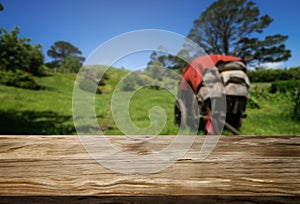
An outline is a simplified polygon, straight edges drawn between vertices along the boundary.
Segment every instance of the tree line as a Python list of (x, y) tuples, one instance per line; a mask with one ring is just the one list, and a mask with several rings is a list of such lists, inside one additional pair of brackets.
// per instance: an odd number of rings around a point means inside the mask
[[(44, 73), (45, 69), (54, 69), (59, 71), (63, 70), (65, 72), (78, 72), (85, 58), (81, 56), (82, 52), (76, 47), (70, 43), (65, 41), (58, 41), (53, 44), (47, 52), (47, 55), (53, 59), (53, 61), (48, 63), (43, 62), (45, 58), (42, 51), (42, 45), (39, 44), (33, 45), (30, 38), (23, 38), (19, 37), (20, 31), (19, 27), (15, 26), (10, 32), (3, 28), (0, 28), (0, 83), (11, 86), (34, 89), (41, 88), (35, 82), (33, 76), (38, 76)], [(0, 11), (3, 11), (4, 7), (0, 3)]]
[(30, 44), (31, 38), (22, 38), (18, 37), (20, 31), (19, 27), (15, 27), (12, 31), (8, 31), (3, 28), (0, 29), (0, 67), (2, 71), (13, 71), (20, 70), (25, 71), (34, 75), (38, 75), (42, 68), (59, 68), (63, 67), (72, 72), (78, 72), (85, 58), (81, 56), (82, 52), (76, 47), (70, 43), (65, 41), (58, 41), (53, 44), (47, 52), (47, 55), (53, 59), (53, 61), (44, 64), (44, 56), (42, 52), (42, 45), (38, 44), (34, 45)]
[(248, 76), (251, 82), (273, 82), (277, 81), (294, 80), (300, 80), (300, 67), (291, 67), (293, 68), (285, 69), (263, 69), (259, 70), (251, 71), (248, 72)]

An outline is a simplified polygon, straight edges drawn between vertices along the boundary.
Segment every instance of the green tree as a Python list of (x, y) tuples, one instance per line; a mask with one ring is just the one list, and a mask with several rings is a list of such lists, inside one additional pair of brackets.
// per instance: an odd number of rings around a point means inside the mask
[(62, 66), (64, 61), (68, 58), (71, 59), (77, 58), (80, 62), (81, 63), (86, 59), (80, 55), (83, 53), (76, 47), (70, 43), (65, 41), (58, 41), (54, 43), (47, 52), (47, 55), (52, 58), (55, 59), (50, 63), (54, 66)]
[(19, 27), (15, 27), (11, 32), (6, 31), (8, 30), (2, 29), (0, 31), (0, 66), (1, 70), (6, 71), (10, 70), (13, 71), (20, 70), (28, 72), (33, 74), (37, 74), (44, 61), (44, 57), (41, 50), (41, 45), (32, 45), (28, 42), (32, 41), (28, 38), (18, 38), (19, 31)]
[(67, 58), (63, 59), (62, 66), (63, 67), (67, 69), (72, 72), (77, 73), (79, 70), (81, 66), (81, 63), (79, 58), (77, 57), (73, 57), (73, 56), (71, 57), (65, 57)]
[(280, 34), (266, 36), (262, 39), (255, 37), (259, 34), (272, 23), (273, 19), (268, 15), (260, 15), (259, 9), (252, 0), (219, 0), (212, 4), (201, 14), (199, 18), (194, 21), (194, 25), (187, 37), (199, 44), (208, 54), (220, 54), (237, 56), (245, 59), (245, 60), (254, 64), (258, 64), (268, 62), (275, 62), (287, 60), (291, 55), (290, 50), (287, 50), (284, 44), (288, 37)]
[(152, 79), (156, 80), (161, 81), (163, 80), (164, 70), (164, 69), (161, 63), (159, 62), (155, 62), (157, 63), (152, 63), (152, 64), (147, 66), (146, 71), (146, 72)]
[(166, 54), (163, 52), (157, 51), (153, 51), (150, 56), (150, 62), (149, 60), (148, 65), (158, 65), (163, 67), (173, 69), (171, 68), (176, 68), (178, 67), (174, 67), (174, 62), (176, 62), (178, 61), (178, 57), (174, 56), (170, 54)]

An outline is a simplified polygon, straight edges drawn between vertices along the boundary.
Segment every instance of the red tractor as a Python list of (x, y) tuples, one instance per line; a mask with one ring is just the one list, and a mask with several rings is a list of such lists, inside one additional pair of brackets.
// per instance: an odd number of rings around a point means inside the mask
[(193, 129), (202, 130), (209, 134), (220, 134), (220, 129), (224, 126), (235, 134), (239, 134), (238, 130), (241, 126), (242, 122), (242, 118), (246, 117), (246, 104), (249, 97), (249, 93), (250, 83), (247, 74), (246, 62), (243, 59), (231, 56), (215, 55), (206, 55), (194, 59), (187, 65), (183, 71), (181, 80), (178, 87), (178, 99), (176, 100), (174, 113), (175, 115), (175, 123), (182, 128), (188, 127)]

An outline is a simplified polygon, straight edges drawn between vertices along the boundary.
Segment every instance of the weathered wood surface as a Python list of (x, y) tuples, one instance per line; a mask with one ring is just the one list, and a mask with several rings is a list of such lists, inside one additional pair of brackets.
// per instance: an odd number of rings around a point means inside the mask
[[(204, 137), (198, 137), (186, 155), (178, 160), (170, 167), (158, 173), (150, 174), (123, 174), (114, 172), (102, 166), (90, 157), (76, 136), (0, 136), (0, 196), (7, 196), (143, 196), (207, 196), (211, 195), (230, 196), (300, 196), (300, 137), (283, 136), (273, 137), (251, 136), (222, 136), (213, 152), (204, 160), (197, 160)], [(145, 142), (124, 143), (124, 136), (108, 136), (109, 140), (121, 149), (130, 153), (145, 154), (160, 150), (163, 144), (167, 145), (175, 138), (171, 136), (159, 136), (154, 139), (161, 145)]]

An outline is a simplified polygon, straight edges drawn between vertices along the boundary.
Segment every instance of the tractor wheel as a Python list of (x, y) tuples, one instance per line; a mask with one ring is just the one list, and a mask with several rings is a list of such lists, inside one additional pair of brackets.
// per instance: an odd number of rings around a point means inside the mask
[(175, 124), (179, 126), (181, 129), (182, 127), (182, 129), (187, 127), (187, 110), (182, 100), (181, 99), (177, 99), (175, 104), (174, 111)]
[(240, 114), (227, 113), (226, 120), (226, 122), (232, 126), (233, 127), (237, 129), (239, 129), (241, 127), (242, 121), (242, 115)]

